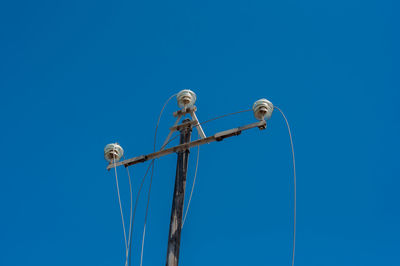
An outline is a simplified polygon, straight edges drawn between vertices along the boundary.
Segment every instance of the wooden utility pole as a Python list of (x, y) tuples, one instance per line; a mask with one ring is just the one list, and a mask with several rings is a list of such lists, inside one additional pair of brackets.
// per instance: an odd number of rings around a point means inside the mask
[[(172, 208), (171, 213), (169, 234), (167, 251), (166, 266), (178, 266), (180, 245), (182, 224), (182, 220), (184, 203), (186, 182), (188, 164), (189, 152), (189, 148), (178, 152), (175, 185), (173, 197)], [(183, 123), (187, 123), (183, 128), (180, 129), (180, 144), (184, 144), (190, 142), (191, 133), (192, 129), (188, 119), (184, 119)]]
[[(190, 148), (213, 142), (218, 142), (230, 137), (239, 135), (244, 131), (254, 128), (258, 128), (262, 130), (266, 129), (266, 121), (263, 120), (239, 127), (219, 132), (213, 135), (190, 142), (192, 127), (198, 127), (198, 121), (188, 119), (184, 119), (181, 124), (177, 125), (178, 121), (176, 123), (171, 129), (171, 131), (180, 131), (180, 144), (170, 148), (164, 149), (165, 144), (159, 151), (144, 155), (137, 156), (117, 163), (113, 162), (107, 166), (107, 170), (120, 166), (128, 167), (140, 163), (156, 159), (169, 154), (174, 153), (178, 154), (176, 177), (171, 214), (167, 253), (166, 266), (178, 266), (182, 223), (183, 210), (187, 172), (189, 153)], [(105, 156), (114, 156), (114, 153), (121, 152), (113, 147), (114, 148), (105, 151)], [(165, 143), (168, 143), (169, 137), (168, 137)]]
[[(255, 128), (262, 130), (266, 129), (267, 124), (265, 119), (269, 119), (274, 108), (271, 102), (265, 99), (261, 99), (255, 102), (253, 109), (254, 115), (258, 122), (253, 123), (223, 131), (207, 137), (202, 128), (201, 124), (214, 120), (213, 119), (200, 123), (195, 113), (197, 109), (195, 105), (196, 99), (196, 94), (190, 90), (182, 90), (176, 96), (178, 105), (181, 109), (173, 113), (176, 120), (169, 133), (160, 150), (144, 155), (137, 156), (129, 159), (119, 161), (123, 155), (123, 148), (117, 143), (108, 144), (105, 148), (104, 153), (105, 158), (109, 163), (107, 170), (121, 166), (128, 167), (140, 163), (156, 159), (169, 154), (177, 153), (177, 164), (176, 175), (172, 206), (167, 251), (166, 266), (178, 266), (179, 258), (182, 222), (188, 162), (190, 148), (213, 142), (218, 142), (230, 137), (240, 135), (243, 131)], [(176, 131), (180, 131), (180, 144), (166, 149), (172, 135)], [(190, 142), (192, 127), (196, 127), (200, 139)], [(193, 120), (187, 119), (183, 120), (181, 124), (178, 122), (186, 115), (190, 115)], [(133, 219), (131, 222), (131, 229), (133, 226)], [(128, 257), (130, 261), (130, 251)], [(225, 115), (214, 119), (227, 116)], [(144, 234), (143, 236), (142, 245), (144, 240)], [(171, 96), (167, 102), (173, 97)]]

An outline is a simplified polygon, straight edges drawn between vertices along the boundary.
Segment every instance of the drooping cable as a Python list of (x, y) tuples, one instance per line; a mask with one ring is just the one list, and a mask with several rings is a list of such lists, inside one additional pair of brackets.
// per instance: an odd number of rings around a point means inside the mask
[(125, 245), (125, 250), (127, 254), (128, 247), (126, 235), (125, 225), (123, 213), (121, 201), (120, 194), (118, 178), (116, 166), (115, 166), (116, 164), (115, 155), (113, 159), (114, 165), (116, 181), (116, 184), (118, 199), (120, 210), (122, 222), (123, 228), (124, 237)]
[[(146, 206), (146, 210), (144, 224), (142, 238), (141, 256), (140, 261), (140, 266), (142, 266), (143, 258), (144, 243), (145, 239), (146, 230), (147, 222), (149, 207), (151, 192), (152, 183), (153, 179), (154, 171), (154, 159), (153, 161), (151, 175), (148, 193), (148, 197)], [(154, 139), (154, 145), (153, 150), (155, 153), (156, 149), (156, 146), (157, 134), (160, 121), (165, 108), (171, 99), (177, 95), (178, 94), (173, 94), (167, 99), (162, 108), (159, 115), (156, 126), (155, 130)]]
[[(130, 247), (131, 241), (130, 241), (132, 234), (131, 235), (132, 226), (131, 226), (133, 219), (133, 196), (132, 183), (130, 174), (129, 169), (130, 168), (126, 167), (128, 178), (129, 183), (130, 199), (130, 216), (129, 227), (129, 231), (128, 236), (129, 234), (128, 243), (128, 247), (126, 251), (126, 255), (125, 266), (129, 265), (128, 264), (128, 259)], [(124, 159), (125, 161), (125, 156)]]
[(294, 149), (291, 131), (289, 124), (289, 123), (286, 117), (281, 109), (276, 106), (274, 106), (274, 109), (276, 109), (280, 112), (284, 119), (286, 123), (289, 135), (292, 153), (293, 168), (294, 182), (294, 212), (293, 221), (294, 219), (293, 226), (293, 241), (292, 260), (292, 266), (294, 266), (295, 250), (296, 230), (296, 176), (295, 157)]
[(172, 98), (176, 96), (178, 94), (174, 94), (172, 95), (167, 99), (162, 108), (159, 115), (155, 130), (154, 139), (154, 145), (153, 152), (157, 151), (156, 150), (156, 141), (158, 129), (160, 121), (161, 118), (163, 113), (166, 106)]
[(150, 182), (148, 194), (147, 202), (146, 206), (145, 219), (144, 225), (142, 238), (141, 255), (140, 262), (140, 266), (142, 266), (143, 258), (144, 242), (146, 233), (146, 229), (148, 213), (149, 208), (150, 198), (151, 193), (152, 183), (154, 172), (154, 164), (153, 162), (150, 178)]
[(134, 206), (132, 220), (130, 232), (130, 240), (128, 256), (128, 265), (130, 266), (131, 264), (131, 260), (132, 238), (133, 228), (136, 211), (138, 204), (139, 199), (141, 192), (143, 186), (146, 178), (150, 169), (154, 162), (154, 160), (152, 160), (149, 164), (145, 173), (145, 174), (142, 179), (139, 187), (135, 201), (135, 205)]
[(195, 185), (196, 181), (197, 173), (198, 169), (199, 157), (200, 151), (199, 153), (200, 148), (198, 145), (197, 150), (197, 155), (195, 171), (193, 182), (192, 186), (191, 191), (188, 202), (184, 216), (182, 224), (182, 229), (185, 222), (187, 216), (191, 201)]

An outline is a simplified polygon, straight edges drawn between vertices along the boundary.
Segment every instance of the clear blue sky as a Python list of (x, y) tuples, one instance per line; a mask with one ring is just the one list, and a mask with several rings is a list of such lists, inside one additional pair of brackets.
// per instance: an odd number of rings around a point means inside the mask
[[(0, 5), (0, 120), (1, 174), (0, 197), (0, 266), (49, 265), (123, 265), (124, 246), (114, 176), (105, 170), (103, 147), (114, 140), (120, 142), (129, 157), (152, 152), (155, 123), (163, 103), (171, 95), (186, 87), (196, 91), (199, 120), (204, 120), (226, 113), (250, 108), (255, 100), (265, 97), (284, 110), (292, 126), (298, 166), (298, 212), (296, 266), (375, 265), (398, 265), (400, 229), (399, 162), (400, 134), (399, 29), (399, 1), (338, 0), (334, 1), (103, 1), (3, 1)], [(289, 141), (283, 118), (275, 111), (265, 131), (253, 130), (231, 139), (202, 147), (197, 183), (188, 218), (183, 230), (180, 265), (291, 265), (293, 184)], [(143, 265), (164, 265), (165, 259), (176, 155), (170, 155), (157, 162), (154, 180)], [(255, 121), (251, 112), (204, 125), (207, 135)], [(138, 264), (145, 198), (141, 198), (134, 234), (134, 266)], [(173, 121), (172, 112), (178, 109), (173, 101), (168, 107), (161, 123), (158, 141), (163, 142)], [(122, 197), (127, 211), (128, 190), (126, 174), (123, 167), (120, 171)], [(131, 167), (135, 191), (147, 165)], [(190, 160), (188, 186), (192, 183), (196, 153), (193, 149)]]

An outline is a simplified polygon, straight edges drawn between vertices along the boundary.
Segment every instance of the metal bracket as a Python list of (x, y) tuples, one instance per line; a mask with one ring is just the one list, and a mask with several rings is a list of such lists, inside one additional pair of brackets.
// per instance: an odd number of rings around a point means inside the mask
[[(171, 126), (170, 131), (160, 150), (164, 149), (168, 143), (173, 133), (173, 132), (181, 130), (183, 127), (188, 126), (192, 126), (196, 127), (199, 135), (201, 139), (207, 138), (201, 126), (195, 113), (197, 111), (197, 107), (195, 106), (191, 106), (193, 107), (187, 107), (183, 108), (180, 110), (173, 113), (173, 117), (177, 117), (176, 121), (172, 127)], [(178, 125), (179, 122), (182, 117), (187, 114), (190, 114), (191, 118), (192, 116), (192, 121), (188, 122)]]

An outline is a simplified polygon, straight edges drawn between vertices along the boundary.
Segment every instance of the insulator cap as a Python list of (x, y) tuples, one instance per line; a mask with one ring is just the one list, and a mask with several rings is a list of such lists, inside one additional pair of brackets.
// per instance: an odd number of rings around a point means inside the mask
[(117, 143), (112, 143), (107, 145), (106, 145), (104, 149), (104, 157), (108, 162), (113, 163), (114, 161), (117, 162), (120, 160), (124, 153), (124, 151), (122, 147)]
[(186, 89), (181, 91), (177, 94), (177, 98), (178, 106), (181, 108), (187, 107), (191, 107), (195, 104), (196, 100), (196, 94), (192, 91), (188, 89)]
[(272, 114), (274, 108), (272, 103), (269, 101), (265, 99), (261, 99), (257, 101), (256, 101), (253, 106), (253, 110), (255, 118), (259, 120), (269, 120)]

